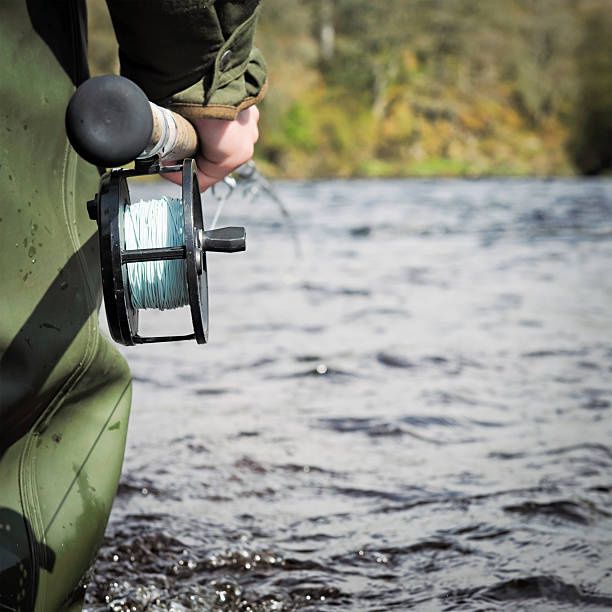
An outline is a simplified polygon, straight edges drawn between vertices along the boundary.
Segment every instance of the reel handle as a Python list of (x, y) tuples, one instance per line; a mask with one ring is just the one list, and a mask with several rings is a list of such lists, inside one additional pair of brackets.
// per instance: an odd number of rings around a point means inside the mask
[(94, 165), (106, 168), (121, 166), (139, 158), (158, 156), (164, 161), (179, 160), (194, 156), (198, 149), (197, 134), (192, 124), (181, 116), (150, 102), (143, 91), (129, 79), (115, 75), (106, 75), (89, 79), (79, 86), (69, 102), (66, 113), (66, 131), (71, 144), (80, 156)]

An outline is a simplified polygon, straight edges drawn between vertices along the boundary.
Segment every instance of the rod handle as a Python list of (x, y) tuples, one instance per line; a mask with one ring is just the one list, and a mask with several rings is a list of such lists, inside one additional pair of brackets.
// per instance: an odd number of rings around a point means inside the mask
[(115, 75), (104, 75), (87, 80), (79, 86), (69, 102), (66, 113), (66, 132), (72, 145), (79, 155), (94, 165), (107, 168), (121, 166), (143, 156), (160, 154), (163, 160), (178, 160), (194, 156), (198, 148), (197, 132), (188, 121), (175, 113), (150, 103), (142, 89), (128, 79)]
[(165, 108), (149, 103), (153, 121), (153, 129), (146, 148), (138, 157), (147, 157), (159, 154), (163, 161), (178, 161), (187, 158), (194, 158), (199, 147), (197, 134), (192, 124), (185, 118)]

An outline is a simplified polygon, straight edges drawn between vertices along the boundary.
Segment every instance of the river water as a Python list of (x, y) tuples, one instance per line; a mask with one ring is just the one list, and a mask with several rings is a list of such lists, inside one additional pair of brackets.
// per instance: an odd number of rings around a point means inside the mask
[[(301, 241), (301, 257), (272, 200), (235, 196), (227, 204), (220, 222), (247, 226), (249, 250), (244, 254), (208, 254), (212, 326), (208, 346), (181, 343), (124, 349), (134, 374), (134, 402), (123, 475), (109, 525), (88, 589), (87, 610), (348, 611), (426, 610), (612, 610), (612, 180), (437, 180), (335, 181), (278, 184), (276, 188), (292, 214)], [(188, 315), (181, 310), (153, 314), (148, 323), (158, 334), (182, 326)], [(153, 198), (153, 186), (135, 189), (140, 196)], [(210, 220), (214, 209), (209, 198), (205, 215)]]

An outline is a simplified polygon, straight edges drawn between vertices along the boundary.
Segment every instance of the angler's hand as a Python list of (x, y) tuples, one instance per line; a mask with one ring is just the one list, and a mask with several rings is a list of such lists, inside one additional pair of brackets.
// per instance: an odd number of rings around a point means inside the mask
[[(198, 170), (198, 177), (201, 192), (221, 180), (239, 166), (251, 159), (254, 150), (254, 146), (258, 139), (258, 128), (259, 112), (256, 106), (252, 106), (239, 113), (236, 119), (232, 121), (213, 119), (199, 119), (192, 122), (198, 134), (200, 148), (195, 159)], [(162, 175), (169, 180), (177, 184), (181, 184), (181, 176), (179, 172)]]

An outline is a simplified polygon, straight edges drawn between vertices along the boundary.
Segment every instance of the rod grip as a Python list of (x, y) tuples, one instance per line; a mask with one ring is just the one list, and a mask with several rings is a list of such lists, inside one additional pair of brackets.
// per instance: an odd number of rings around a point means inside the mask
[(151, 136), (146, 149), (141, 156), (160, 155), (162, 160), (167, 161), (181, 160), (190, 157), (194, 157), (199, 147), (197, 134), (192, 124), (182, 116), (169, 110), (150, 103), (150, 107), (153, 120), (153, 126)]
[(132, 81), (116, 75), (104, 75), (87, 80), (77, 88), (68, 105), (66, 113), (66, 132), (72, 145), (79, 155), (93, 164), (107, 168), (121, 166), (143, 156), (158, 154), (165, 160), (178, 160), (194, 156), (198, 148), (197, 134), (192, 124), (179, 115), (150, 103), (145, 93)]
[(178, 132), (178, 136), (176, 145), (172, 152), (173, 157), (168, 157), (168, 159), (181, 160), (187, 158), (194, 158), (199, 148), (198, 135), (192, 123), (177, 113), (171, 112), (177, 124)]

